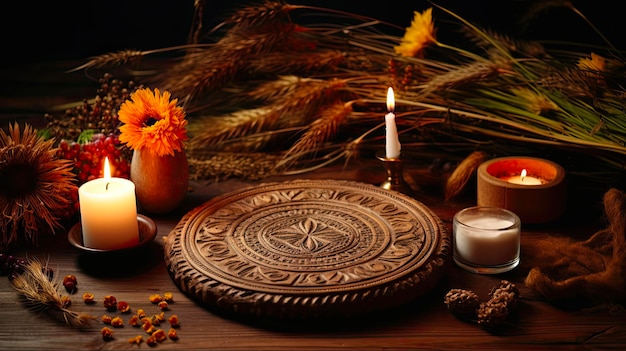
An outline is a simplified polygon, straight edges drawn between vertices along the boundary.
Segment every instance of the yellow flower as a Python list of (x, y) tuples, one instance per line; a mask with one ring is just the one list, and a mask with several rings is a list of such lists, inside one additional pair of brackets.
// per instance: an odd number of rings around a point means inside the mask
[(174, 151), (182, 151), (184, 141), (188, 140), (186, 128), (187, 122), (183, 108), (176, 106), (178, 99), (171, 100), (171, 95), (167, 90), (162, 93), (156, 88), (153, 93), (148, 87), (136, 91), (122, 104), (118, 113), (118, 118), (124, 124), (119, 128), (120, 132), (119, 140), (135, 150), (148, 149), (160, 156), (167, 155), (174, 155)]
[(591, 54), (591, 58), (581, 58), (578, 63), (579, 68), (584, 70), (600, 72), (604, 71), (606, 63), (603, 57), (592, 52)]
[(394, 47), (396, 53), (406, 57), (415, 57), (419, 55), (428, 44), (436, 42), (434, 24), (432, 18), (432, 8), (428, 8), (422, 14), (414, 10), (414, 18), (410, 27), (407, 28), (404, 36), (398, 46)]

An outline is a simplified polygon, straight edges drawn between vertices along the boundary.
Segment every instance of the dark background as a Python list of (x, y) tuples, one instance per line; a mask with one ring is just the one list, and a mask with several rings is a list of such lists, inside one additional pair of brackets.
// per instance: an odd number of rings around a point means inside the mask
[[(103, 1), (91, 0), (73, 1), (19, 2), (4, 7), (0, 15), (0, 24), (3, 35), (3, 62), (15, 64), (68, 59), (81, 59), (113, 51), (128, 49), (146, 50), (184, 44), (187, 40), (193, 15), (193, 0), (109, 0)], [(601, 40), (582, 19), (569, 10), (562, 8), (553, 8), (535, 17), (532, 22), (518, 23), (533, 2), (525, 0), (442, 0), (435, 2), (484, 27), (507, 33), (519, 38), (566, 40), (602, 44)], [(421, 11), (432, 6), (431, 2), (416, 0), (384, 0), (371, 3), (361, 0), (327, 1), (294, 1), (288, 3), (314, 5), (344, 10), (392, 22), (403, 27), (409, 26), (414, 11)], [(619, 2), (605, 0), (581, 1), (571, 1), (584, 14), (619, 48), (623, 47), (623, 14), (618, 9)], [(233, 10), (255, 2), (249, 1), (216, 1), (206, 0), (203, 27), (208, 28), (216, 25)], [(446, 27), (441, 21), (435, 10), (435, 22), (437, 27)]]

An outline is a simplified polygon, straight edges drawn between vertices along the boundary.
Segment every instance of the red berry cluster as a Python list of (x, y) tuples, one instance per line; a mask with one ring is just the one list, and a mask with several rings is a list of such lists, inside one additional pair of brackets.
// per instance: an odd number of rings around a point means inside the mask
[(81, 144), (75, 141), (61, 140), (59, 144), (58, 156), (63, 159), (74, 160), (74, 170), (77, 176), (80, 185), (90, 180), (103, 177), (104, 167), (104, 159), (108, 158), (111, 171), (111, 177), (116, 177), (129, 179), (130, 173), (130, 163), (128, 158), (122, 151), (122, 147), (117, 136), (113, 134), (106, 135), (102, 133), (97, 133), (92, 136), (91, 141)]
[(72, 205), (65, 208), (61, 210), (56, 214), (59, 218), (68, 220), (73, 218), (79, 211), (78, 187), (76, 186), (71, 188), (65, 196), (70, 199)]

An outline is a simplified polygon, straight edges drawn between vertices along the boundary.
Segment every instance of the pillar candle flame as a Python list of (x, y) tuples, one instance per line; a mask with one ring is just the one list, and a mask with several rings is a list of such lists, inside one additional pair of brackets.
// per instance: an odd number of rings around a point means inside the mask
[(111, 178), (111, 171), (109, 162), (108, 157), (105, 157), (104, 163), (103, 174), (103, 178), (107, 179)]

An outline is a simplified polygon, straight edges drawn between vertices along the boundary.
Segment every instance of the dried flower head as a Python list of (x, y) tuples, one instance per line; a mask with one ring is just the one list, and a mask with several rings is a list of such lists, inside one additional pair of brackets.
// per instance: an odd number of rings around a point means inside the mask
[(417, 57), (429, 43), (436, 43), (434, 23), (432, 17), (432, 8), (428, 8), (422, 13), (414, 11), (414, 17), (411, 23), (411, 26), (407, 28), (403, 38), (401, 40), (400, 45), (393, 47), (396, 53), (406, 57)]
[(122, 104), (118, 113), (118, 118), (124, 124), (119, 127), (120, 133), (119, 140), (127, 145), (134, 150), (148, 149), (160, 156), (167, 155), (174, 155), (174, 151), (182, 151), (184, 143), (187, 139), (185, 112), (183, 108), (177, 105), (178, 99), (171, 99), (171, 95), (167, 90), (162, 93), (157, 89), (144, 88), (135, 91), (128, 100)]
[(37, 131), (27, 124), (22, 130), (18, 123), (9, 125), (8, 133), (0, 129), (0, 227), (1, 233), (0, 252), (24, 240), (27, 243), (37, 245), (38, 234), (48, 230), (53, 233), (62, 227), (61, 221), (68, 208), (72, 206), (70, 194), (76, 190), (76, 178), (72, 171), (72, 161), (56, 158), (56, 150), (53, 146), (54, 139), (47, 140), (37, 135)]
[(578, 67), (583, 70), (597, 72), (601, 72), (605, 71), (605, 67), (606, 65), (604, 57), (601, 56), (592, 52), (590, 55), (590, 58), (581, 58), (578, 62)]

